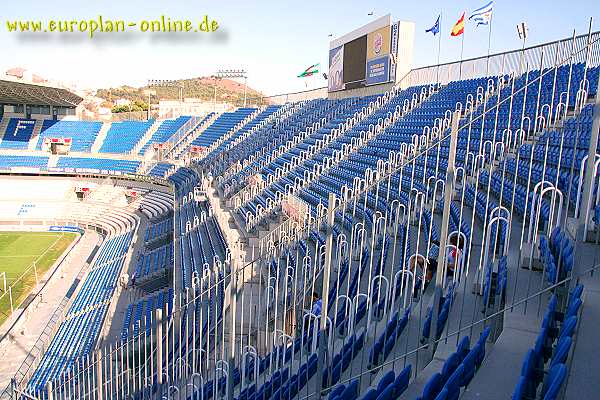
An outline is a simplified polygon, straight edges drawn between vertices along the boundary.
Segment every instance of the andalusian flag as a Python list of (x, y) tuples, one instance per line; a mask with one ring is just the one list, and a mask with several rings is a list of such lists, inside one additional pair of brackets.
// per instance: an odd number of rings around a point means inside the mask
[(300, 78), (309, 77), (318, 73), (319, 73), (319, 66), (320, 64), (316, 63), (318, 64), (314, 64), (307, 68), (301, 73), (296, 77)]
[(482, 25), (488, 25), (492, 19), (493, 5), (493, 0), (492, 1), (472, 12), (469, 19), (477, 23), (477, 26)]
[(465, 15), (464, 11), (462, 15), (460, 18), (455, 24), (452, 29), (451, 34), (452, 38), (460, 35), (464, 33), (464, 19)]

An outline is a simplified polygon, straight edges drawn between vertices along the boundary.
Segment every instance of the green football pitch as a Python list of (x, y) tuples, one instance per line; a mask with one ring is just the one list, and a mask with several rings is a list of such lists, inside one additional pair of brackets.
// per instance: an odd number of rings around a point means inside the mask
[(11, 288), (13, 306), (15, 310), (27, 297), (36, 284), (36, 270), (39, 280), (65, 251), (73, 240), (78, 236), (74, 233), (48, 232), (0, 232), (0, 325), (10, 316), (11, 311), (10, 296), (5, 290), (2, 272), (6, 274), (6, 286)]

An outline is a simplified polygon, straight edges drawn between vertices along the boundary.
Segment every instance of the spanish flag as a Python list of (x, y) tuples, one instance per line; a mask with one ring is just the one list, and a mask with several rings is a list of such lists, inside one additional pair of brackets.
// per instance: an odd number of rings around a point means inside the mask
[(460, 35), (464, 33), (464, 19), (465, 15), (464, 11), (462, 15), (460, 18), (455, 24), (452, 29), (451, 34), (452, 38)]

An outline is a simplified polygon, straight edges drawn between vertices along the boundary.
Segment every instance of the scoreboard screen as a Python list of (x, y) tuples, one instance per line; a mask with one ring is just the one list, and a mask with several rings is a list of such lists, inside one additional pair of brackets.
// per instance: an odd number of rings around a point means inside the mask
[(329, 62), (328, 88), (330, 92), (352, 89), (391, 82), (395, 79), (395, 64), (398, 40), (398, 23), (390, 24), (391, 18), (388, 14), (335, 40), (330, 43)]

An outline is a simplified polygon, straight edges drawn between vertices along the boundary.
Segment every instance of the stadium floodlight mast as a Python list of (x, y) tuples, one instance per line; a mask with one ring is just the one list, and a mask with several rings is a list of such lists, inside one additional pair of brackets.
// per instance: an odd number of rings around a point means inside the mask
[(184, 84), (183, 82), (176, 80), (162, 80), (152, 79), (148, 81), (147, 88), (154, 87), (174, 87), (179, 89), (179, 115), (183, 114), (182, 113), (183, 94)]
[(217, 86), (217, 79), (221, 79), (220, 77), (215, 74), (210, 77), (214, 80), (214, 87), (213, 106), (213, 112), (217, 113), (216, 112), (216, 108)]
[(148, 101), (147, 120), (150, 120), (151, 114), (151, 96), (157, 94), (155, 90), (147, 89), (149, 90), (144, 91), (144, 93), (148, 95)]
[(522, 41), (521, 59), (520, 62), (520, 71), (522, 74), (523, 68), (523, 64), (525, 47), (526, 41), (528, 34), (528, 30), (529, 30), (525, 22), (520, 22), (522, 23), (517, 24), (517, 32), (519, 37)]
[(221, 70), (217, 71), (216, 75), (215, 84), (215, 107), (216, 105), (216, 79), (220, 79), (229, 78), (229, 79), (242, 78), (244, 79), (244, 107), (246, 107), (247, 101), (247, 71), (244, 69), (230, 69), (226, 70)]

